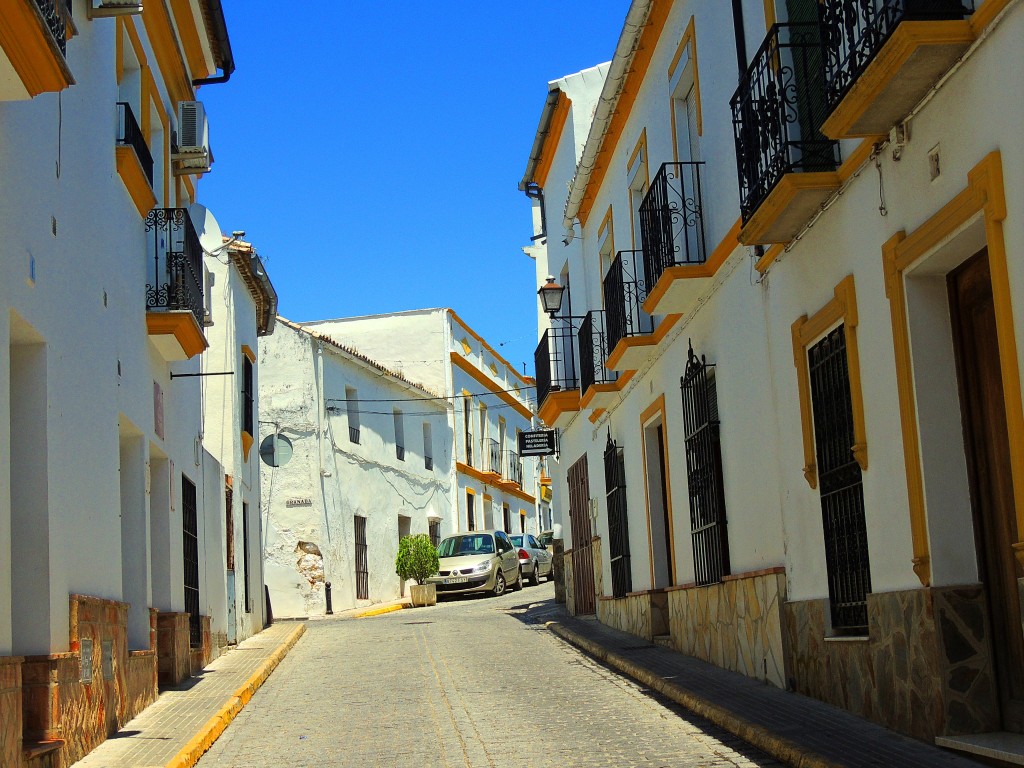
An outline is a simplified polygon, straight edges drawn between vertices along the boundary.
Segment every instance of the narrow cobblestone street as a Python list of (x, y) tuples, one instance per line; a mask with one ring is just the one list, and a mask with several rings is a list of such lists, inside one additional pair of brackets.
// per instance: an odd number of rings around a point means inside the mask
[(199, 764), (200, 768), (351, 766), (461, 766), (499, 768), (507, 766), (657, 766), (773, 768), (782, 764), (670, 703), (651, 697), (635, 684), (591, 660), (543, 628), (544, 614), (552, 609), (553, 586), (546, 584), (495, 598), (462, 599), (433, 608), (400, 611), (368, 619), (311, 621), (304, 637)]

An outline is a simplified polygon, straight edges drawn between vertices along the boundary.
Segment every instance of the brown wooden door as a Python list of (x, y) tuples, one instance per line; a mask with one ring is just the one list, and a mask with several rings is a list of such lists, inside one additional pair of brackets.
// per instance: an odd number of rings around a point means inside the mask
[(986, 586), (992, 623), (992, 638), (1004, 729), (1024, 732), (1024, 637), (1022, 633), (1017, 580), (1020, 572), (1011, 546), (1018, 540), (997, 334), (987, 251), (982, 251), (949, 275), (948, 282), (960, 391), (961, 409), (980, 572)]
[(571, 528), (572, 550), (573, 596), (576, 615), (592, 614), (596, 612), (596, 607), (591, 522), (589, 513), (590, 505), (588, 467), (586, 454), (570, 467), (568, 474), (569, 496), (569, 512)]

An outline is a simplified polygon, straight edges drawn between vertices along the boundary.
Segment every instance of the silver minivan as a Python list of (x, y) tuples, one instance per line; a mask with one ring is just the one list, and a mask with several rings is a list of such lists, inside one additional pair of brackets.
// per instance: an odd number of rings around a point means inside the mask
[(523, 585), (522, 574), (517, 550), (503, 531), (495, 530), (459, 532), (443, 539), (438, 547), (439, 563), (439, 573), (428, 578), (426, 583), (434, 583), (438, 596), (476, 592), (489, 592), (496, 596), (503, 594), (508, 586), (515, 590), (521, 589)]

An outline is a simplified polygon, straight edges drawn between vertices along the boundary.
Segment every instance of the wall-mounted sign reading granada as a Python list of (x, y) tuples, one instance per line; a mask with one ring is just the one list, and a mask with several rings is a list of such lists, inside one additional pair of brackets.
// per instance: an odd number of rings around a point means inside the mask
[(540, 430), (518, 433), (518, 451), (521, 457), (554, 455), (556, 451), (556, 438), (554, 430)]

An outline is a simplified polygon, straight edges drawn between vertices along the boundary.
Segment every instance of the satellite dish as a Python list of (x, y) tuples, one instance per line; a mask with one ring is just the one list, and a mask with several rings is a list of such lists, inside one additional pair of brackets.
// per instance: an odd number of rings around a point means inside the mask
[(218, 252), (223, 246), (224, 242), (221, 228), (212, 213), (203, 205), (194, 202), (189, 208), (189, 214), (199, 239), (201, 246), (206, 253), (211, 254)]
[(259, 452), (261, 460), (266, 464), (272, 467), (281, 467), (289, 461), (292, 455), (292, 442), (286, 437), (278, 433), (274, 433), (264, 438), (261, 442)]

